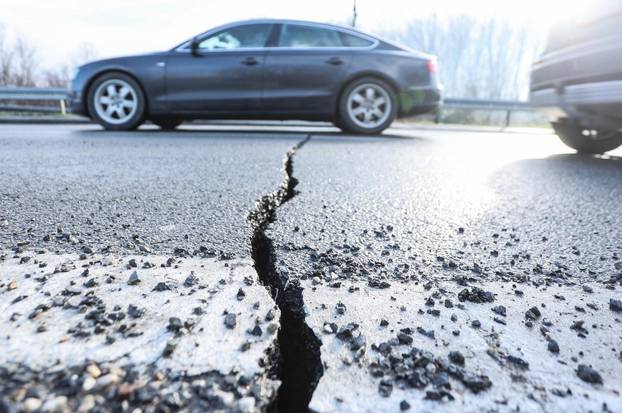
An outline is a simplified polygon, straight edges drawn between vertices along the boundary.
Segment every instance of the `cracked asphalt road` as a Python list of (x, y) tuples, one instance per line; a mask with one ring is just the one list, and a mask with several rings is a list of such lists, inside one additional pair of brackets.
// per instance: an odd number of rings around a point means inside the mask
[[(553, 135), (541, 132), (506, 133), (448, 128), (394, 128), (382, 137), (341, 136), (321, 128), (204, 126), (183, 128), (178, 132), (104, 133), (91, 126), (6, 126), (0, 126), (0, 246), (4, 252), (0, 270), (0, 298), (5, 301), (26, 282), (18, 260), (44, 249), (52, 256), (80, 253), (96, 273), (111, 256), (119, 284), (130, 277), (129, 257), (158, 263), (175, 258), (160, 274), (183, 299), (186, 273), (195, 270), (209, 289), (212, 284), (230, 298), (238, 320), (255, 318), (262, 335), (240, 366), (230, 365), (239, 350), (201, 338), (201, 332), (191, 328), (180, 338), (167, 325), (168, 317), (188, 317), (196, 302), (185, 308), (171, 296), (175, 314), (154, 307), (155, 293), (141, 290), (156, 321), (137, 326), (149, 336), (161, 331), (166, 339), (148, 354), (164, 352), (170, 339), (195, 338), (230, 361), (193, 370), (195, 382), (178, 378), (188, 376), (188, 365), (139, 361), (130, 354), (121, 366), (109, 366), (105, 350), (96, 362), (119, 380), (85, 390), (83, 377), (74, 393), (43, 374), (36, 380), (20, 372), (22, 382), (37, 381), (37, 390), (24, 390), (11, 368), (0, 371), (5, 408), (78, 409), (86, 399), (96, 407), (114, 399), (122, 408), (263, 411), (273, 402), (279, 380), (301, 380), (292, 370), (300, 367), (321, 373), (289, 386), (312, 395), (309, 408), (317, 412), (400, 411), (621, 411), (622, 340), (621, 325), (622, 239), (621, 232), (622, 151), (601, 158), (572, 155)], [(289, 317), (282, 318), (278, 340), (269, 331), (263, 314), (272, 305), (267, 295), (247, 308), (229, 290), (253, 288), (232, 273), (219, 285), (224, 263), (245, 272), (258, 262), (253, 255), (247, 215), (257, 207), (256, 201), (283, 186), (283, 155), (308, 135), (312, 138), (294, 155), (292, 177), (297, 179), (296, 195), (275, 209), (275, 216), (264, 232), (273, 245), (270, 270), (280, 277), (280, 286), (264, 284), (271, 291), (301, 291), (307, 326), (320, 341), (321, 366), (293, 365), (272, 354), (302, 334), (298, 327), (283, 335)], [(8, 306), (1, 325), (31, 331), (11, 338), (19, 341), (45, 323), (62, 324), (62, 316), (11, 320)], [(131, 377), (158, 373), (168, 368), (153, 405), (140, 393), (151, 386)], [(226, 319), (222, 333), (241, 343), (254, 335), (237, 326), (229, 332)], [(65, 363), (86, 377), (92, 369), (71, 360)], [(300, 311), (298, 300), (283, 300), (280, 309)], [(201, 354), (180, 346), (181, 361)], [(317, 351), (315, 341), (306, 336), (307, 352)], [(62, 294), (44, 285), (39, 292)], [(201, 393), (207, 382), (214, 391)], [(259, 360), (249, 369), (249, 357)]]

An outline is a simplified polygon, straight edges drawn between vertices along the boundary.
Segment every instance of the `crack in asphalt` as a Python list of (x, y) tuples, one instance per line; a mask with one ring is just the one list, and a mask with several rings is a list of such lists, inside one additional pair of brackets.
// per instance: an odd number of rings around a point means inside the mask
[(276, 212), (279, 207), (296, 196), (297, 179), (293, 175), (293, 159), (297, 151), (310, 140), (311, 135), (307, 135), (303, 140), (299, 142), (286, 153), (283, 163), (284, 179), (277, 190), (264, 196), (257, 202), (256, 209), (249, 214), (248, 220), (251, 225), (251, 253), (260, 282), (269, 290), (271, 296), (281, 311), (280, 326), (278, 337), (279, 357), (276, 372), (281, 384), (277, 396), (270, 409), (271, 413), (288, 413), (309, 412), (308, 406), (318, 382), (323, 373), (320, 350), (321, 342), (306, 323), (302, 292), (302, 288), (297, 280), (292, 280), (277, 270), (273, 241), (266, 234), (267, 227), (276, 220)]

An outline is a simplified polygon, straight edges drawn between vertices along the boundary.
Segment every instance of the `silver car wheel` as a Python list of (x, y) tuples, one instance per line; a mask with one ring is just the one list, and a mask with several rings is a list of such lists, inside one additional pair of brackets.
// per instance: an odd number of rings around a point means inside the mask
[(348, 116), (357, 126), (367, 129), (373, 129), (383, 124), (390, 116), (392, 109), (392, 103), (388, 92), (382, 86), (372, 83), (364, 83), (352, 90), (348, 98), (347, 105)]
[(133, 87), (125, 81), (120, 79), (109, 79), (98, 86), (94, 96), (94, 106), (100, 118), (106, 122), (112, 124), (123, 124), (132, 118), (135, 114), (138, 108), (138, 99), (137, 94)]

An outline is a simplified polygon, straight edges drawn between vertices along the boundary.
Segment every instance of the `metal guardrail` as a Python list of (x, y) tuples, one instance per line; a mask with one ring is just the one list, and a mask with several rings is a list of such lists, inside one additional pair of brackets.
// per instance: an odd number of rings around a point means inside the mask
[(448, 98), (444, 100), (445, 106), (453, 109), (462, 108), (476, 110), (508, 110), (519, 111), (523, 110), (527, 111), (534, 110), (530, 103), (531, 102), (521, 101), (489, 100), (483, 99), (458, 98)]
[(529, 102), (521, 101), (492, 100), (461, 98), (446, 98), (442, 107), (435, 117), (435, 123), (440, 123), (440, 119), (443, 109), (460, 109), (473, 110), (496, 111), (502, 111), (506, 112), (505, 127), (510, 126), (512, 112), (530, 112), (536, 110)]
[[(66, 114), (66, 101), (68, 97), (67, 90), (62, 88), (6, 87), (0, 87), (0, 101), (24, 102), (41, 101), (58, 101), (58, 109), (51, 106), (30, 106), (18, 104), (4, 105), (0, 104), (0, 111), (15, 112), (50, 113), (59, 113)], [(506, 111), (506, 126), (510, 126), (511, 116), (512, 112), (523, 111), (527, 112), (535, 110), (529, 102), (517, 101), (489, 100), (460, 98), (444, 98), (443, 109), (460, 109), (471, 110), (502, 111)], [(436, 123), (440, 122), (441, 113), (440, 110), (435, 119)]]
[(68, 92), (66, 88), (48, 88), (26, 87), (0, 87), (0, 99), (5, 100), (64, 100), (67, 98)]
[(0, 104), (0, 111), (13, 112), (50, 113), (60, 113), (64, 115), (67, 113), (66, 106), (66, 101), (68, 97), (68, 93), (66, 89), (62, 88), (47, 88), (25, 87), (0, 87), (0, 101), (20, 102), (47, 101), (58, 101), (58, 110), (50, 106), (33, 106), (16, 103), (5, 105)]

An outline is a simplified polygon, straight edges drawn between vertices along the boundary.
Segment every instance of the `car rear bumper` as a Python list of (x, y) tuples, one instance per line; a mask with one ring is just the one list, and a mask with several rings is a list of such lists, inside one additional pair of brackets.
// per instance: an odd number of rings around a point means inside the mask
[(552, 88), (535, 91), (531, 93), (531, 101), (533, 105), (538, 107), (547, 106), (582, 105), (596, 104), (622, 103), (622, 80), (598, 82), (566, 86), (560, 91)]
[(410, 116), (418, 114), (430, 113), (434, 113), (438, 111), (442, 105), (442, 87), (428, 86), (430, 87), (411, 87), (406, 90), (399, 92), (397, 96), (399, 107), (398, 117)]
[(560, 89), (550, 88), (543, 89), (531, 92), (530, 99), (532, 105), (536, 107), (543, 113), (552, 119), (570, 116), (571, 117), (577, 117), (582, 112), (588, 112), (592, 109), (598, 109), (598, 112), (605, 115), (609, 114), (613, 116), (619, 115), (622, 104), (622, 80), (609, 81), (586, 83), (566, 86)]

